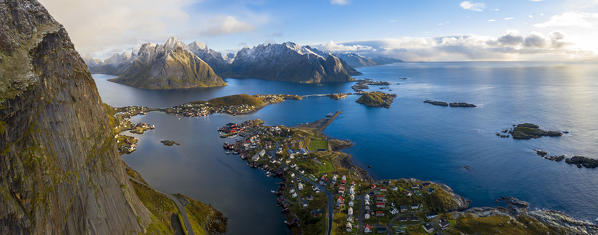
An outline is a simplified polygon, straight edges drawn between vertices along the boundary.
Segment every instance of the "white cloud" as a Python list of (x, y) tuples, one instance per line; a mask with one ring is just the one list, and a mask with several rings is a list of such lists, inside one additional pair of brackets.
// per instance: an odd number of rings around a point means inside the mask
[[(596, 43), (598, 40), (598, 13), (577, 11), (568, 11), (560, 14), (554, 15), (548, 20), (545, 22), (533, 25), (539, 30), (548, 31), (558, 31), (564, 34), (569, 42), (571, 42), (569, 46), (577, 48), (581, 50), (587, 50), (595, 52), (593, 53), (598, 53), (598, 44)], [(598, 1), (595, 1), (597, 5)]]
[(464, 1), (460, 3), (460, 7), (466, 10), (476, 11), (480, 12), (484, 10), (485, 8), (485, 4), (480, 2), (476, 2)]
[(487, 60), (563, 60), (570, 59), (575, 60), (595, 58), (596, 54), (582, 50), (568, 48), (569, 44), (562, 33), (557, 32), (547, 35), (535, 32), (524, 36), (514, 32), (498, 37), (492, 37), (471, 35), (467, 36), (453, 36), (432, 38), (420, 37), (407, 37), (368, 41), (363, 41), (340, 43), (330, 42), (315, 46), (328, 51), (356, 51), (365, 56), (387, 56), (408, 61), (464, 61)]
[[(261, 17), (241, 13), (242, 19), (228, 16), (219, 15), (208, 12), (190, 12), (194, 11), (201, 11), (190, 7), (199, 4), (204, 0), (171, 0), (167, 1), (159, 0), (110, 0), (92, 1), (70, 0), (40, 0), (55, 18), (66, 28), (78, 51), (84, 55), (102, 57), (115, 51), (121, 51), (126, 48), (132, 48), (143, 42), (162, 42), (170, 36), (177, 36), (184, 40), (196, 39), (202, 31), (211, 34), (206, 36), (249, 31), (254, 28), (255, 18)], [(216, 25), (222, 29), (216, 30), (208, 26)]]
[(217, 22), (211, 27), (201, 32), (200, 34), (206, 36), (216, 36), (234, 33), (243, 32), (247, 32), (252, 31), (256, 28), (254, 26), (244, 22), (240, 21), (232, 16), (226, 16), (216, 19)]
[(542, 2), (544, 0), (531, 0), (529, 1), (536, 2)]
[(336, 5), (345, 5), (349, 3), (349, 1), (347, 0), (330, 0), (330, 3)]
[(496, 22), (496, 20), (494, 19), (489, 19), (488, 22)]
[(567, 27), (584, 28), (588, 29), (593, 28), (598, 25), (598, 13), (592, 13), (578, 12), (570, 11), (572, 12), (567, 12), (557, 15), (552, 16), (547, 22), (533, 25), (538, 28), (559, 27)]
[(367, 51), (375, 51), (375, 49), (370, 46), (366, 46), (354, 44), (352, 45), (348, 43), (346, 44), (339, 44), (331, 40), (331, 41), (318, 45), (316, 46), (319, 48), (326, 51), (337, 51), (354, 52), (366, 50)]
[(514, 19), (514, 17), (505, 17), (504, 19), (505, 21), (509, 21)]

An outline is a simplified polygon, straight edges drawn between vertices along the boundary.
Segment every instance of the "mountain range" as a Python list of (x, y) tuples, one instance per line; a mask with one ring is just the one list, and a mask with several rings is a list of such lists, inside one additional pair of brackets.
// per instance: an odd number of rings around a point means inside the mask
[(120, 54), (115, 54), (103, 61), (95, 59), (86, 59), (91, 73), (101, 73), (119, 76), (111, 81), (142, 88), (157, 89), (183, 88), (224, 85), (224, 82), (214, 76), (214, 73), (222, 77), (255, 78), (303, 83), (343, 82), (353, 80), (352, 76), (361, 74), (353, 68), (399, 62), (401, 61), (382, 57), (370, 58), (351, 53), (336, 53), (324, 52), (309, 46), (301, 46), (291, 42), (276, 44), (263, 44), (250, 48), (245, 48), (235, 53), (224, 56), (219, 52), (209, 48), (203, 43), (195, 41), (186, 45), (177, 39), (171, 36), (163, 46), (150, 43), (143, 44), (136, 52), (124, 52)]

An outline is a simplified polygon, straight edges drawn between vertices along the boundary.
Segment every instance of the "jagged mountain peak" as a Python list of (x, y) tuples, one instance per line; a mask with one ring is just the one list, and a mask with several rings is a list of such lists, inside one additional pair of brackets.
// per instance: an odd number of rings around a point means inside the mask
[(186, 48), (186, 46), (184, 43), (174, 36), (172, 36), (167, 39), (167, 40), (163, 45), (164, 49), (169, 50), (175, 50), (180, 47), (181, 48)]

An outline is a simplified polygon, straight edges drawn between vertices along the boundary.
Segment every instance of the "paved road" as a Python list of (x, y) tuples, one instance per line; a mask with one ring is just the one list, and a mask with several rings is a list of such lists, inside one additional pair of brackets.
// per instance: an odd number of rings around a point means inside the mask
[(183, 205), (181, 203), (175, 196), (162, 192), (161, 192), (154, 188), (134, 178), (129, 176), (130, 180), (153, 189), (157, 192), (167, 197), (173, 201), (182, 215), (185, 226), (187, 229), (187, 234), (190, 235), (195, 235), (188, 217)]
[(313, 181), (299, 172), (298, 172), (294, 170), (290, 170), (292, 171), (298, 176), (303, 179), (318, 187), (319, 189), (327, 195), (328, 199), (328, 222), (329, 220), (327, 234), (330, 235), (331, 233), (333, 221), (333, 201), (332, 194), (323, 186)]

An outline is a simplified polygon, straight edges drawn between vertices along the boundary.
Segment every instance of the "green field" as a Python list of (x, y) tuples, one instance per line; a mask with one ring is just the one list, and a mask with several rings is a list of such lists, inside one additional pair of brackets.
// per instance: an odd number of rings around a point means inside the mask
[(328, 150), (328, 143), (326, 140), (322, 139), (311, 139), (310, 142), (310, 151), (315, 152), (313, 151), (317, 151), (320, 149)]

